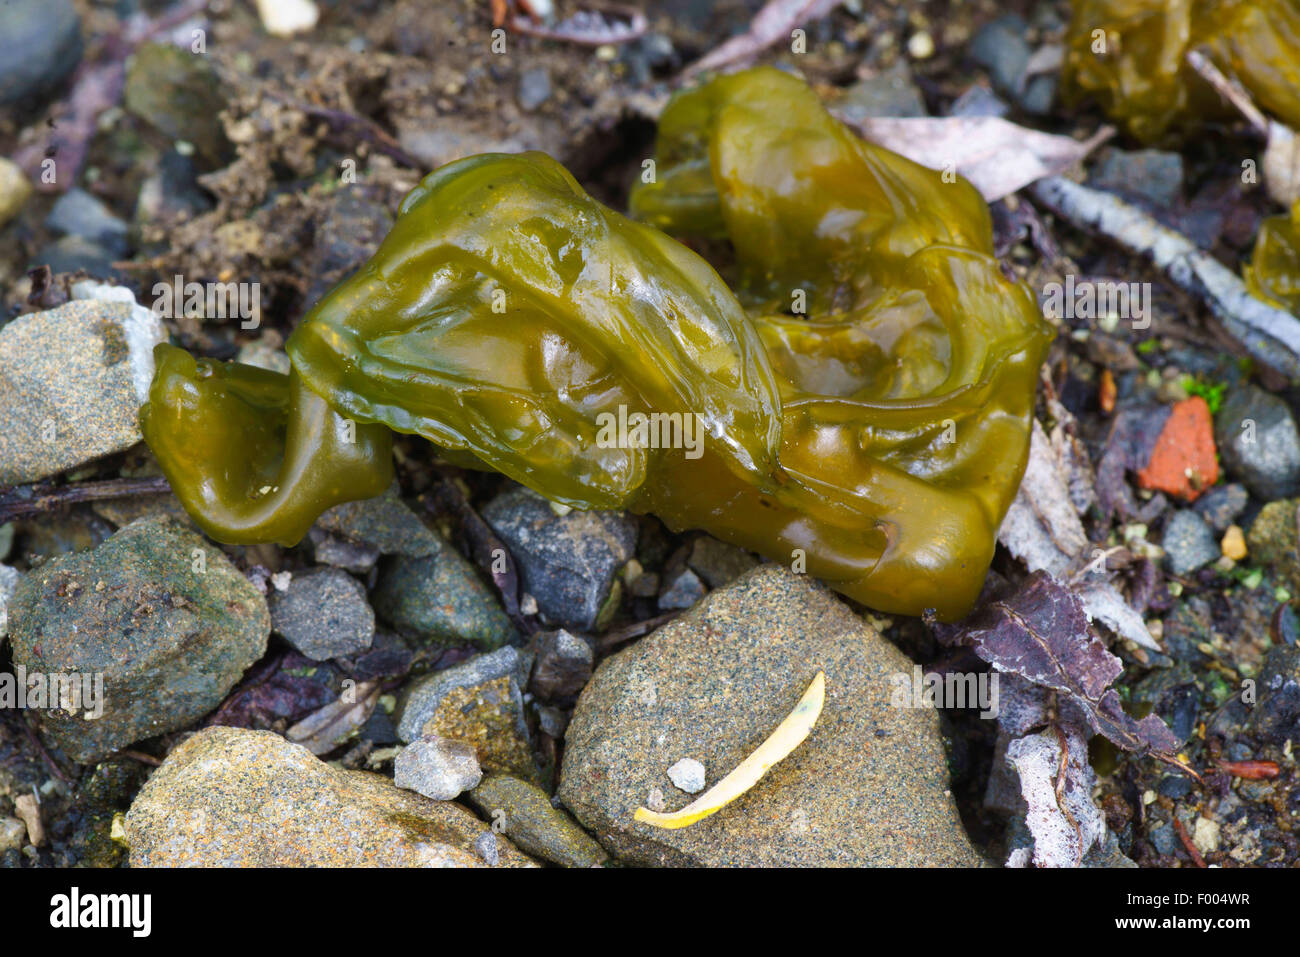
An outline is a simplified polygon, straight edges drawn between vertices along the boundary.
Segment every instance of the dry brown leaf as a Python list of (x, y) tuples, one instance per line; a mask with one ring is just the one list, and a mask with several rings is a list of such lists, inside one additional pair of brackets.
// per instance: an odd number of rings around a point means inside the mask
[(365, 724), (377, 704), (382, 692), (381, 683), (377, 680), (358, 683), (351, 691), (316, 711), (289, 729), (285, 736), (289, 741), (302, 745), (316, 755), (325, 754), (337, 747), (350, 735)]
[[(1039, 867), (1078, 867), (1089, 848), (1102, 840), (1105, 834), (1105, 819), (1090, 795), (1097, 779), (1088, 762), (1086, 742), (1077, 732), (1056, 727), (1011, 741), (1006, 750), (1007, 760), (1019, 775), (1021, 792), (1027, 806), (1026, 823), (1034, 840), (1032, 863)], [(1024, 866), (1023, 857), (1013, 855), (1007, 866)]]
[(1050, 134), (1017, 125), (1001, 118), (984, 116), (933, 118), (859, 118), (855, 122), (840, 114), (839, 118), (868, 140), (892, 150), (926, 167), (937, 170), (954, 170), (972, 183), (988, 202), (993, 202), (1017, 191), (1044, 177), (1059, 173), (1077, 163), (1115, 133), (1112, 127), (1103, 127), (1086, 141)]
[(1081, 489), (1085, 467), (1076, 457), (1082, 454), (1058, 426), (1050, 440), (1036, 419), (1033, 424), (1029, 459), (1021, 485), (999, 532), (999, 541), (1032, 572), (1045, 571), (1074, 592), (1090, 620), (1098, 620), (1119, 635), (1153, 651), (1161, 650), (1139, 613), (1132, 608), (1108, 578), (1104, 561), (1098, 562), (1096, 552), (1086, 535), (1077, 509), (1087, 507), (1089, 489)]
[(825, 17), (839, 5), (840, 0), (771, 0), (755, 15), (747, 31), (726, 41), (686, 69), (682, 76), (690, 77), (709, 70), (714, 70), (751, 60), (765, 49), (783, 40), (788, 42), (794, 29), (804, 23)]

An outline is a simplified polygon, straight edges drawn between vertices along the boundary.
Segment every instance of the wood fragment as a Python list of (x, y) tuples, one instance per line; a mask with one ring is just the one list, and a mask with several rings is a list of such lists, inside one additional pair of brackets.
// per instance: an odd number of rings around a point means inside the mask
[(40, 806), (34, 794), (23, 793), (17, 796), (14, 800), (15, 813), (23, 822), (26, 827), (28, 843), (39, 848), (44, 842), (45, 834), (40, 812)]
[(1198, 868), (1207, 868), (1208, 866), (1199, 850), (1195, 845), (1185, 826), (1175, 814), (1171, 820), (1175, 830), (1189, 856)]
[(48, 512), (72, 504), (166, 493), (172, 489), (164, 477), (142, 478), (114, 479), (57, 486), (47, 481), (0, 491), (0, 525), (18, 517)]
[(1240, 277), (1182, 235), (1162, 225), (1148, 215), (1110, 193), (1075, 183), (1059, 175), (1042, 179), (1030, 188), (1033, 195), (1053, 212), (1082, 229), (1102, 235), (1132, 253), (1148, 259), (1180, 289), (1204, 301), (1223, 326), (1258, 361), (1293, 379), (1300, 379), (1300, 319), (1251, 295)]

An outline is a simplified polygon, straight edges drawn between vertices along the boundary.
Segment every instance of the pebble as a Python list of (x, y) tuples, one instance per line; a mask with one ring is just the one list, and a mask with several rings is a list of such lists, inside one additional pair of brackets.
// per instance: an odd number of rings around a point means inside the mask
[(1212, 530), (1199, 515), (1189, 510), (1176, 510), (1166, 522), (1162, 543), (1171, 572), (1176, 575), (1186, 575), (1218, 559), (1222, 553)]
[(15, 217), (33, 194), (33, 189), (22, 169), (6, 157), (0, 157), (0, 227), (2, 227)]
[(933, 56), (936, 48), (933, 38), (928, 31), (920, 30), (908, 38), (907, 49), (909, 56), (916, 60), (924, 60)]
[(835, 104), (838, 113), (849, 123), (871, 117), (925, 117), (927, 112), (921, 92), (914, 82), (910, 70), (905, 61), (899, 60), (891, 67), (872, 77), (860, 80), (848, 87)]
[(1294, 595), (1300, 595), (1300, 554), (1297, 527), (1297, 508), (1300, 504), (1297, 499), (1280, 499), (1264, 505), (1246, 533), (1246, 544), (1254, 564), (1269, 570), (1279, 582), (1286, 584)]
[(123, 278), (113, 264), (117, 258), (113, 253), (97, 243), (80, 236), (70, 235), (62, 237), (42, 247), (33, 258), (31, 266), (47, 266), (53, 274), (68, 274), (84, 272), (98, 279), (119, 281)]
[(420, 558), (392, 556), (380, 562), (378, 579), (373, 594), (373, 603), (380, 617), (394, 627), (434, 645), (455, 645), (470, 644), (485, 650), (497, 648), (515, 636), (514, 628), (495, 597), (471, 565), (449, 545), (439, 539), (438, 553)]
[(1236, 521), (1249, 503), (1249, 495), (1242, 485), (1235, 483), (1217, 484), (1197, 500), (1192, 509), (1202, 516), (1212, 528), (1219, 532), (1223, 532)]
[(144, 121), (173, 141), (183, 141), (193, 146), (197, 165), (207, 170), (223, 165), (233, 156), (233, 148), (218, 117), (227, 104), (218, 75), (207, 57), (167, 43), (146, 42), (140, 45), (128, 62), (122, 102), (126, 110)]
[(608, 854), (563, 811), (554, 807), (546, 793), (534, 784), (511, 775), (490, 775), (468, 795), (469, 801), (522, 851), (535, 857), (566, 867), (585, 867), (598, 866), (608, 859)]
[(0, 817), (0, 856), (11, 850), (21, 850), (25, 842), (26, 834), (26, 825), (20, 820), (13, 817)]
[(152, 225), (162, 229), (172, 228), (211, 209), (213, 205), (211, 198), (202, 190), (197, 181), (199, 172), (192, 157), (171, 149), (163, 155), (158, 164), (158, 168), (143, 181), (137, 196), (133, 218), (136, 225)]
[[(479, 867), (485, 863), (475, 848), (484, 835), (494, 836), (471, 812), (452, 802), (436, 801), (397, 787), (389, 778), (374, 773), (336, 769), (273, 732), (209, 726), (177, 746), (139, 792), (125, 817), (123, 829), (132, 867)], [(531, 866), (535, 863), (506, 840), (497, 841), (498, 866)]]
[(552, 96), (552, 88), (549, 70), (543, 66), (522, 71), (519, 77), (517, 98), (521, 108), (527, 112), (535, 111)]
[(317, 527), (351, 541), (371, 546), (384, 554), (418, 558), (440, 554), (444, 547), (441, 538), (421, 521), (420, 517), (402, 501), (394, 486), (381, 495), (368, 499), (341, 504), (326, 511), (317, 521)]
[(288, 355), (283, 350), (283, 341), (277, 332), (244, 343), (240, 346), (235, 361), (286, 375), (290, 373), (292, 367)]
[(323, 533), (319, 528), (314, 528), (309, 534), (314, 559), (317, 563), (334, 567), (356, 574), (365, 575), (378, 563), (381, 554), (378, 549), (366, 544), (358, 544)]
[(1207, 403), (1199, 395), (1174, 403), (1154, 444), (1148, 461), (1138, 472), (1138, 484), (1145, 489), (1163, 492), (1189, 502), (1194, 501), (1218, 480), (1219, 470), (1213, 431), (1213, 420)]
[[(558, 797), (599, 843), (622, 861), (638, 865), (761, 866), (977, 866), (982, 862), (962, 827), (950, 789), (948, 767), (936, 712), (891, 706), (892, 676), (912, 674), (912, 662), (817, 581), (769, 563), (709, 595), (692, 610), (602, 662), (580, 698), (566, 737)], [(786, 717), (819, 669), (826, 674), (826, 705), (809, 737), (740, 799), (690, 827), (667, 831), (632, 821), (653, 790), (670, 786), (665, 770), (686, 754), (721, 771), (734, 769)], [(689, 800), (675, 789), (664, 799), (672, 811)]]
[(684, 758), (667, 769), (667, 775), (675, 787), (687, 793), (696, 794), (704, 789), (706, 782), (706, 772), (704, 766), (697, 760), (690, 758)]
[(313, 0), (255, 0), (260, 18), (266, 31), (273, 36), (288, 36), (313, 30), (319, 20), (319, 9)]
[(592, 631), (612, 591), (617, 570), (632, 557), (637, 539), (638, 524), (624, 512), (571, 510), (558, 516), (546, 499), (527, 489), (517, 487), (493, 499), (482, 511), (482, 516), (501, 538), (516, 560), (524, 588), (535, 597), (541, 614), (551, 623), (575, 631)]
[(83, 50), (80, 19), (71, 0), (6, 0), (0, 7), (0, 97), (1, 105), (22, 104), (33, 112), (43, 105), (45, 96), (73, 71), (80, 61)]
[(758, 565), (758, 561), (750, 552), (707, 535), (701, 535), (694, 540), (686, 563), (712, 588), (719, 588), (741, 577)]
[(416, 740), (404, 748), (397, 756), (394, 763), (394, 780), (398, 787), (414, 791), (435, 800), (451, 800), (480, 783), (482, 776), (475, 749), (466, 743), (434, 735)]
[(79, 187), (73, 187), (56, 201), (46, 220), (47, 227), (58, 233), (82, 237), (119, 259), (124, 257), (128, 249), (127, 235), (128, 229), (127, 223), (116, 215), (100, 200)]
[(24, 666), (30, 673), (102, 676), (101, 715), (86, 721), (83, 711), (42, 710), (35, 713), (44, 732), (78, 763), (91, 763), (139, 740), (186, 727), (216, 707), (244, 673), (265, 652), (271, 624), (264, 597), (223, 554), (198, 535), (165, 518), (142, 520), (122, 529), (91, 550), (62, 554), (27, 574), (18, 585), (9, 608), (14, 666)]
[(348, 188), (334, 192), (326, 199), (319, 200), (319, 214), (314, 224), (314, 238), (303, 259), (302, 268), (309, 279), (303, 298), (308, 302), (318, 301), (336, 285), (370, 259), (393, 224), (393, 216), (385, 205), (360, 188)]
[(1016, 14), (1008, 14), (985, 24), (973, 37), (968, 48), (968, 54), (974, 62), (987, 70), (996, 88), (1001, 92), (1018, 99), (1024, 91), (1025, 77), (1032, 51), (1025, 37), (1026, 23)]
[(952, 104), (950, 112), (952, 116), (979, 117), (989, 116), (1004, 117), (1010, 112), (1010, 106), (983, 83), (975, 83)]
[(590, 679), (594, 663), (594, 655), (590, 643), (566, 630), (539, 633), (536, 639), (536, 657), (529, 686), (530, 690), (541, 699), (549, 701), (563, 700), (576, 696)]
[(1159, 208), (1170, 208), (1182, 194), (1184, 177), (1183, 159), (1180, 153), (1150, 149), (1130, 151), (1111, 148), (1105, 151), (1090, 171), (1089, 182), (1095, 187), (1142, 199)]
[(149, 310), (130, 304), (89, 299), (69, 302), (53, 310), (20, 316), (0, 328), (0, 486), (36, 481), (131, 446), (143, 440), (138, 428), (138, 407), (145, 399), (153, 372), (152, 347), (165, 338), (162, 326)]
[(334, 568), (321, 568), (294, 573), (286, 592), (274, 592), (268, 597), (272, 630), (282, 636), (299, 652), (316, 661), (356, 654), (370, 648), (375, 634), (375, 616), (367, 601), (364, 587), (348, 573)]
[(1225, 532), (1220, 542), (1221, 551), (1224, 556), (1235, 561), (1241, 561), (1247, 556), (1248, 552), (1243, 531), (1240, 526), (1231, 525)]
[(19, 570), (11, 566), (0, 564), (0, 638), (7, 634), (8, 624), (8, 604), (11, 599), (19, 581), (23, 575)]
[(411, 742), (430, 735), (439, 735), (471, 745), (476, 749), (480, 766), (489, 771), (502, 771), (536, 779), (539, 773), (532, 753), (530, 737), (524, 716), (522, 688), (530, 662), (511, 645), (488, 654), (478, 655), (462, 663), (419, 679), (406, 690), (398, 706), (398, 733), (403, 741)]
[(1258, 701), (1251, 710), (1247, 725), (1248, 730), (1264, 744), (1279, 748), (1285, 748), (1288, 742), (1300, 742), (1300, 646), (1282, 645), (1271, 648), (1266, 655), (1257, 679)]
[(1225, 465), (1254, 494), (1265, 501), (1300, 494), (1300, 434), (1291, 410), (1283, 399), (1252, 385), (1242, 384), (1230, 390), (1215, 418), (1218, 447)]
[(661, 610), (688, 609), (704, 596), (705, 588), (699, 577), (688, 568), (683, 570), (663, 589), (658, 598), (658, 605)]

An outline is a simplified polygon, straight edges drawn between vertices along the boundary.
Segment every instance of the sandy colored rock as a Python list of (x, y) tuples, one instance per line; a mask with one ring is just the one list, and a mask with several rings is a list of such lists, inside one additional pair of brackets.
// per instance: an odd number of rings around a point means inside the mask
[(607, 852), (578, 826), (567, 813), (553, 806), (547, 794), (536, 785), (509, 775), (492, 775), (467, 795), (470, 801), (521, 849), (532, 855), (565, 867), (595, 867), (609, 858)]
[[(892, 707), (890, 675), (911, 672), (913, 663), (820, 584), (775, 565), (764, 565), (710, 595), (693, 610), (601, 664), (581, 696), (567, 734), (559, 797), (601, 844), (624, 861), (649, 865), (755, 866), (978, 866), (982, 861), (965, 834), (948, 787), (948, 770), (935, 711)], [(658, 791), (670, 812), (693, 800), (673, 786), (666, 771), (684, 754), (703, 762), (710, 784), (726, 774), (756, 748), (788, 714), (819, 669), (827, 675), (825, 708), (808, 738), (746, 794), (708, 818), (686, 828), (668, 831), (632, 821), (634, 811)]]
[(141, 442), (137, 418), (141, 384), (146, 386), (152, 371), (151, 349), (162, 333), (156, 320), (145, 319), (128, 304), (89, 299), (69, 302), (53, 310), (20, 316), (0, 329), (0, 486), (35, 481)]
[[(489, 866), (474, 846), (489, 827), (457, 803), (434, 801), (396, 787), (389, 778), (369, 772), (338, 770), (272, 732), (211, 726), (176, 747), (141, 790), (124, 819), (131, 867), (206, 866), (313, 866), (336, 867)], [(497, 866), (530, 866), (535, 863), (506, 840), (497, 840)]]
[(428, 736), (438, 736), (462, 742), (474, 747), (483, 770), (515, 773), (535, 780), (539, 775), (525, 722), (521, 686), (530, 663), (511, 645), (489, 654), (479, 655), (460, 664), (428, 676), (415, 683), (404, 696), (399, 709), (398, 732), (403, 741), (412, 742)]

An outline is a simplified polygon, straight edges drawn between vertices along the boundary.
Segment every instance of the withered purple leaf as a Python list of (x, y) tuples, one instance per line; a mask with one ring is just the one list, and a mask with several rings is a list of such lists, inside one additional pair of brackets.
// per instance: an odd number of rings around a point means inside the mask
[(1137, 721), (1124, 712), (1116, 691), (1108, 687), (1122, 673), (1123, 665), (1089, 629), (1087, 617), (1079, 598), (1044, 571), (1032, 573), (1014, 593), (988, 605), (973, 617), (963, 637), (981, 657), (999, 671), (1013, 673), (1064, 695), (1080, 707), (1091, 728), (1126, 750), (1171, 755), (1179, 742), (1159, 718), (1153, 715)]

